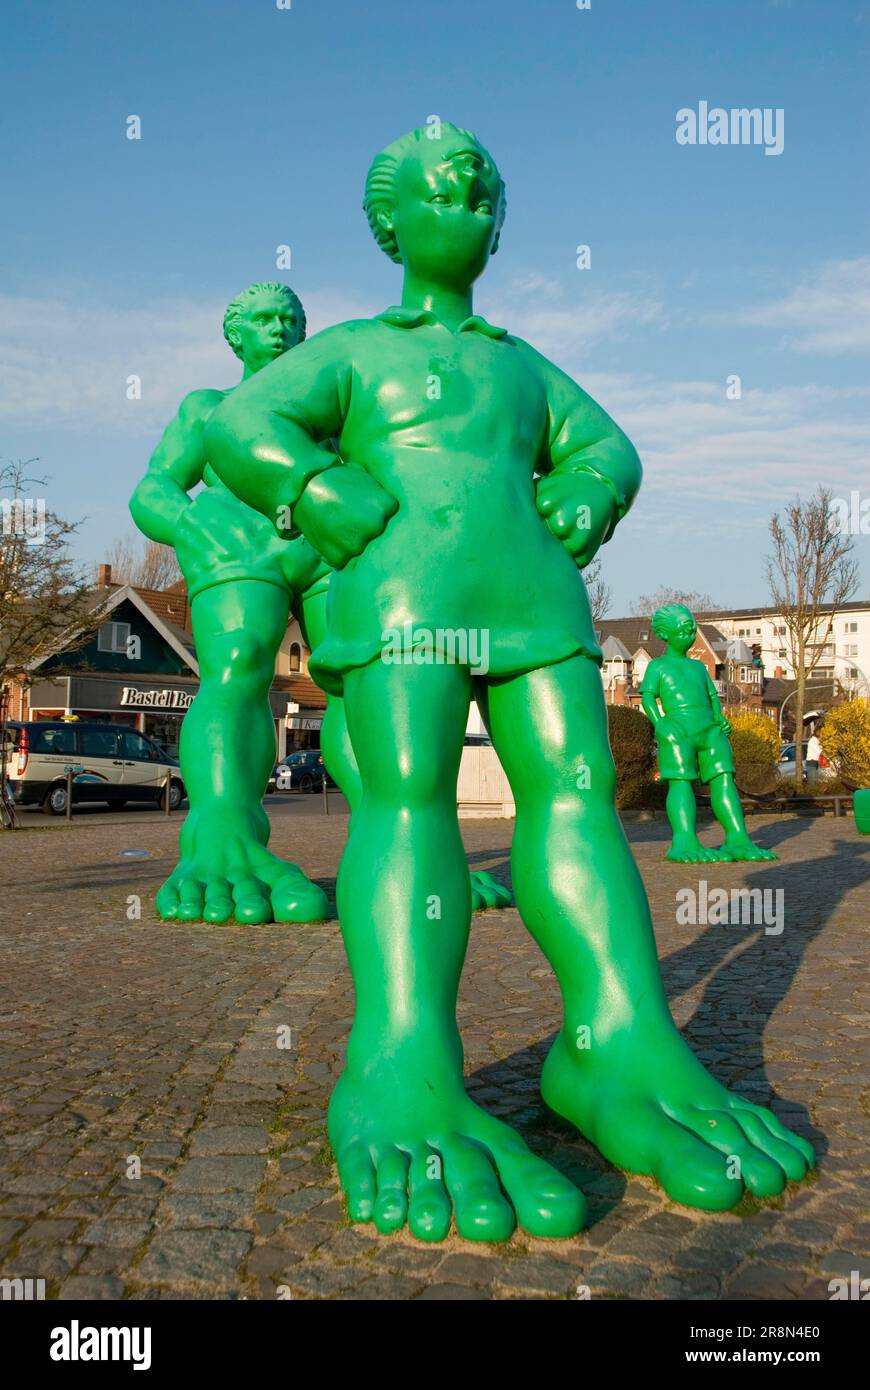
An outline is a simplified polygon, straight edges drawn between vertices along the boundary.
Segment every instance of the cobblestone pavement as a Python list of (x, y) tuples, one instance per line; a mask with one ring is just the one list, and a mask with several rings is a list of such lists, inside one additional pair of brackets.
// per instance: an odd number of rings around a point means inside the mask
[[(847, 819), (756, 818), (753, 833), (782, 856), (778, 863), (694, 869), (663, 863), (664, 823), (633, 823), (628, 831), (653, 900), (659, 951), (675, 1017), (696, 1050), (717, 1075), (815, 1141), (821, 1159), (815, 1176), (777, 1199), (716, 1216), (677, 1207), (649, 1180), (615, 1172), (572, 1131), (547, 1118), (537, 1094), (537, 1075), (558, 1020), (558, 993), (550, 971), (513, 911), (475, 915), (460, 1004), (469, 1086), (478, 1102), (517, 1125), (533, 1148), (579, 1181), (592, 1201), (592, 1228), (572, 1240), (545, 1242), (518, 1232), (506, 1246), (467, 1244), (454, 1235), (437, 1247), (347, 1223), (325, 1130), (325, 1104), (340, 1066), (353, 1008), (338, 926), (240, 928), (161, 925), (152, 914), (153, 893), (172, 864), (178, 824), (88, 821), (0, 837), (2, 1100), (0, 1277), (45, 1278), (49, 1298), (232, 1298), (497, 1299), (598, 1297), (826, 1299), (833, 1276), (870, 1275), (866, 977), (870, 847)], [(753, 926), (677, 926), (674, 894), (702, 878), (712, 885), (784, 888), (785, 930), (778, 936)], [(344, 816), (293, 818), (293, 858), (331, 890), (347, 826)], [(481, 821), (462, 825), (471, 862), (506, 877), (510, 822)], [(273, 847), (290, 854), (288, 821), (281, 820)], [(291, 1049), (278, 1048), (278, 1030), (288, 1028)]]

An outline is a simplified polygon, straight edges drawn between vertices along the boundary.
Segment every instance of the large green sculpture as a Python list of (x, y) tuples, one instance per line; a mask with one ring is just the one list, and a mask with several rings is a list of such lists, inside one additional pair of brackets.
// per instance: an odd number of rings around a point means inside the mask
[[(765, 1110), (724, 1090), (691, 1054), (672, 1023), (661, 982), (646, 895), (618, 818), (596, 644), (581, 572), (627, 511), (641, 481), (637, 456), (626, 436), (584, 391), (525, 342), (473, 313), (472, 288), (497, 246), (506, 204), (502, 181), (490, 156), (469, 132), (445, 124), (405, 135), (374, 159), (364, 201), (375, 240), (405, 271), (401, 306), (321, 332), (241, 385), (212, 415), (206, 430), (207, 456), (226, 485), (279, 526), (291, 521), (338, 572), (331, 582), (329, 626), (311, 661), (330, 689), (342, 692), (363, 789), (337, 883), (339, 915), (357, 993), (345, 1070), (330, 1102), (329, 1131), (353, 1218), (438, 1241), (454, 1216), (460, 1235), (485, 1241), (507, 1238), (518, 1220), (533, 1235), (569, 1236), (584, 1223), (585, 1201), (570, 1181), (532, 1153), (511, 1129), (472, 1103), (465, 1090), (455, 1003), (469, 930), (470, 894), (454, 799), (469, 698), (477, 692), (517, 800), (512, 876), (520, 913), (559, 977), (564, 1021), (543, 1070), (543, 1098), (623, 1168), (655, 1175), (673, 1199), (714, 1210), (731, 1207), (745, 1190), (770, 1196), (805, 1173), (813, 1151)], [(319, 447), (334, 437), (338, 454)]]
[[(776, 859), (777, 855), (754, 844), (747, 833), (740, 798), (735, 784), (733, 755), (729, 741), (731, 727), (722, 712), (716, 689), (703, 663), (687, 656), (696, 639), (697, 627), (692, 613), (681, 604), (669, 604), (659, 609), (652, 617), (652, 630), (667, 646), (667, 652), (649, 662), (641, 683), (642, 707), (655, 729), (661, 780), (668, 781), (667, 812), (674, 839), (666, 857), (679, 862), (708, 862)], [(724, 844), (716, 850), (703, 847), (696, 834), (696, 806), (693, 782), (698, 779), (710, 786), (712, 810), (725, 832)]]

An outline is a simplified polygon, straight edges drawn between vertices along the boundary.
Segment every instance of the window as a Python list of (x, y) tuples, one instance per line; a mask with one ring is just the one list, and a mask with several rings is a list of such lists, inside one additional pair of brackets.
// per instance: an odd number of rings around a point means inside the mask
[(781, 637), (783, 637), (786, 635), (787, 629), (785, 625), (777, 625), (774, 630), (774, 635)]
[(301, 671), (301, 649), (298, 643), (294, 643), (290, 645), (289, 654), (289, 667), (291, 671)]
[(787, 650), (783, 648), (778, 650), (778, 657), (781, 659), (787, 659)]
[(857, 633), (858, 627), (857, 622), (845, 622), (844, 625), (844, 631), (848, 633)]
[(30, 752), (42, 754), (75, 755), (75, 728), (71, 725), (60, 727), (29, 728), (28, 733), (28, 741)]
[(82, 756), (90, 758), (106, 757), (114, 759), (120, 757), (121, 747), (121, 739), (124, 731), (98, 728), (90, 728), (82, 727), (79, 731)]
[(130, 623), (106, 622), (98, 628), (98, 651), (126, 655), (128, 641), (130, 634)]
[(154, 748), (150, 741), (137, 732), (129, 731), (124, 731), (121, 736), (122, 742), (122, 754), (124, 758), (139, 761), (156, 761)]
[(849, 657), (858, 657), (858, 646), (855, 644), (850, 644), (845, 647), (845, 655)]

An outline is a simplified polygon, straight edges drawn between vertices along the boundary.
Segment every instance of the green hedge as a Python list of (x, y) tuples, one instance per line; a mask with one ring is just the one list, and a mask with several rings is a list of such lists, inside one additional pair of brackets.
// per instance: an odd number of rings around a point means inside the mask
[(652, 725), (641, 711), (625, 706), (607, 705), (609, 737), (617, 772), (617, 804), (620, 809), (636, 809), (656, 804), (661, 800), (660, 789), (653, 779), (655, 764), (655, 739)]

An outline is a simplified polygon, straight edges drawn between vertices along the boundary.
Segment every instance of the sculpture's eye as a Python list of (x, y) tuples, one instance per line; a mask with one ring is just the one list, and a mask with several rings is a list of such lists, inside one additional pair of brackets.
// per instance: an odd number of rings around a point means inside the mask
[(489, 216), (493, 215), (492, 203), (485, 201), (479, 204), (475, 210), (477, 212)]
[(431, 204), (442, 205), (449, 205), (450, 201), (449, 197), (442, 193), (440, 193), (435, 195), (429, 200)]

